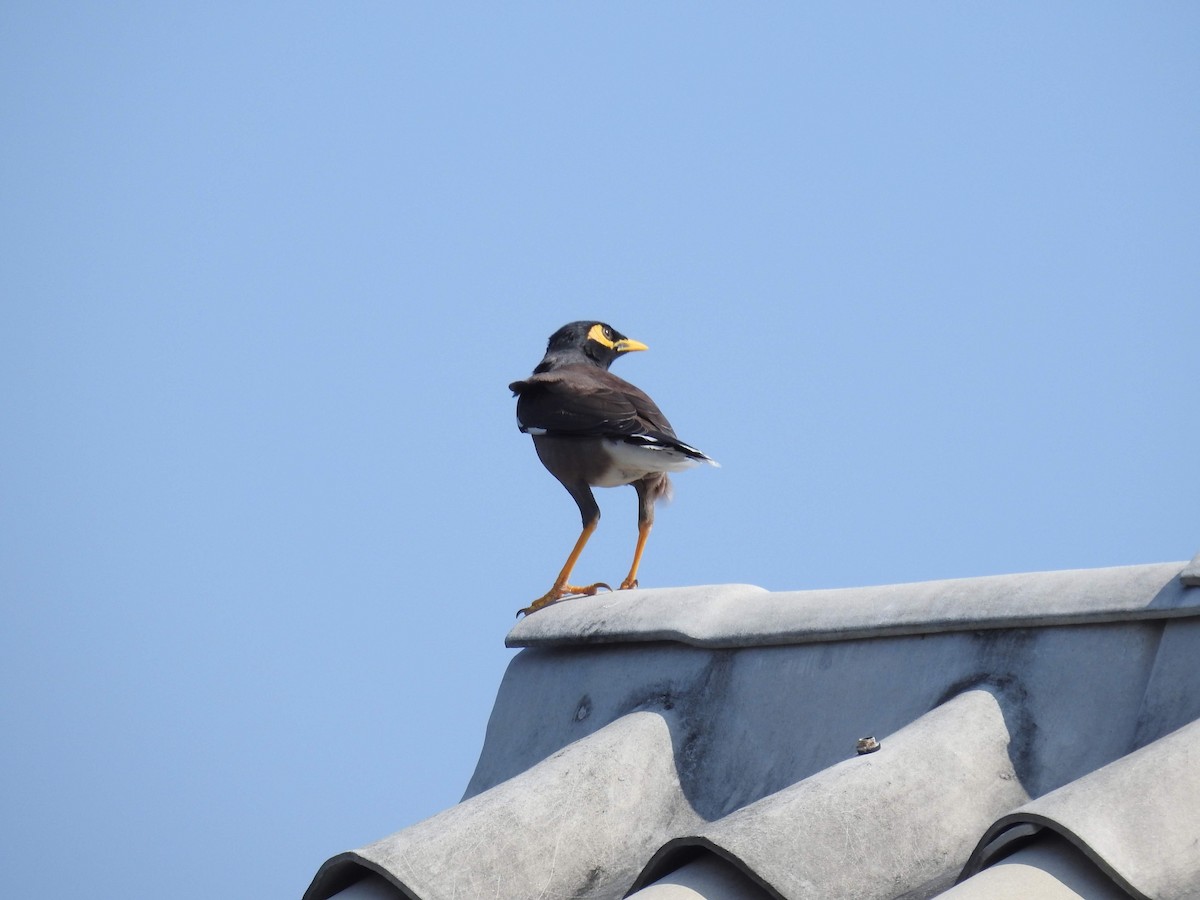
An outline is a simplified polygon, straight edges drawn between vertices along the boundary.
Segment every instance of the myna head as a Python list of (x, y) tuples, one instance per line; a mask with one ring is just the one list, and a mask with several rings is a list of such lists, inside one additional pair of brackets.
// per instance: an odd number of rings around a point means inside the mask
[(559, 365), (568, 361), (589, 363), (607, 369), (615, 359), (626, 353), (648, 349), (647, 345), (627, 337), (606, 323), (586, 320), (569, 323), (558, 330), (549, 339), (546, 354), (546, 361), (553, 359)]

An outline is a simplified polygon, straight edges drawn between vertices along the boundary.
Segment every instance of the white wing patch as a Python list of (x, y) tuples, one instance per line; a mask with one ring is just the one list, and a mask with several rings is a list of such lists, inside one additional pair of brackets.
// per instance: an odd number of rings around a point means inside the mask
[[(649, 434), (635, 434), (622, 439), (627, 443), (652, 451), (673, 453), (687, 458), (694, 463), (702, 462), (718, 467), (719, 463), (696, 448), (679, 442), (668, 444)], [(679, 449), (683, 447), (683, 452)]]

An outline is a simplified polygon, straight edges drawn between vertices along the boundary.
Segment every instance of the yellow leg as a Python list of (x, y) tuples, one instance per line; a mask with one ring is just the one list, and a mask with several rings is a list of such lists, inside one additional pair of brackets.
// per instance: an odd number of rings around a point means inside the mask
[(652, 526), (650, 522), (639, 522), (639, 534), (631, 567), (629, 573), (620, 586), (619, 590), (626, 590), (638, 587), (637, 573), (646, 542)]
[(606, 583), (598, 583), (586, 586), (575, 586), (567, 584), (570, 574), (589, 539), (598, 526), (598, 520), (594, 520), (585, 526), (553, 586), (544, 596), (534, 601), (530, 606), (519, 611), (518, 615), (523, 613), (527, 615), (566, 596), (577, 595), (592, 596), (601, 588), (612, 590)]

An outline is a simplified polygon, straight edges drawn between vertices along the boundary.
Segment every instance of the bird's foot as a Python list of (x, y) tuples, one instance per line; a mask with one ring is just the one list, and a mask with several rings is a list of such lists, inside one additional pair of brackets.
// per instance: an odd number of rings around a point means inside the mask
[(593, 596), (601, 589), (612, 591), (611, 587), (606, 583), (596, 583), (591, 585), (583, 586), (562, 585), (554, 587), (542, 597), (534, 601), (529, 606), (518, 611), (516, 616), (528, 615), (562, 599), (577, 596)]
[(630, 590), (638, 587), (638, 581), (636, 578), (632, 579), (627, 578), (620, 584), (619, 590)]

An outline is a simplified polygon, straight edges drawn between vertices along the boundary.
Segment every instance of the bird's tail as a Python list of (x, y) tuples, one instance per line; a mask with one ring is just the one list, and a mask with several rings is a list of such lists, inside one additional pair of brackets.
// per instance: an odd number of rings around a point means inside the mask
[(721, 467), (717, 461), (698, 449), (677, 441), (677, 448), (690, 458), (717, 467)]

